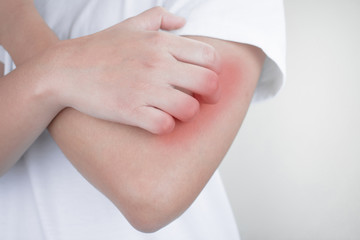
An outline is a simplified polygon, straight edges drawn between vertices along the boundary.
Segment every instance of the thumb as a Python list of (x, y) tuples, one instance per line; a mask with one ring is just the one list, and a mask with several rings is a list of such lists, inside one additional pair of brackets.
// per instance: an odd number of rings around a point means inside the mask
[(156, 31), (160, 29), (165, 30), (169, 30), (167, 31), (178, 29), (184, 26), (186, 20), (182, 17), (174, 15), (161, 7), (154, 7), (134, 17), (128, 19), (129, 24), (134, 28), (143, 30)]

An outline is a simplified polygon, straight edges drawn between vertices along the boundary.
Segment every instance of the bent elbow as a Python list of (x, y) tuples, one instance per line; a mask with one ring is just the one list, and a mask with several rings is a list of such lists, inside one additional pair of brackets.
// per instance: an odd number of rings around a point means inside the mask
[(116, 201), (120, 204), (116, 204), (127, 220), (136, 230), (146, 233), (156, 232), (170, 223), (182, 214), (192, 202), (186, 195), (180, 196), (178, 192), (163, 186), (161, 187), (157, 183), (155, 188), (152, 184), (143, 184), (141, 188), (132, 187), (131, 190), (127, 192), (127, 196), (120, 201)]
[(137, 230), (144, 233), (152, 233), (157, 231), (161, 229), (171, 222), (171, 221), (167, 219), (167, 217), (162, 216), (161, 217), (159, 213), (155, 213), (147, 214), (141, 213), (143, 214), (133, 214), (127, 217), (128, 222)]
[(130, 214), (124, 215), (132, 226), (139, 231), (143, 232), (148, 233), (156, 232), (170, 223), (178, 217), (184, 212), (187, 207), (183, 207), (183, 202), (176, 201), (172, 201), (164, 200), (170, 195), (160, 195), (151, 197), (147, 196), (147, 198), (137, 202), (133, 207), (133, 210)]

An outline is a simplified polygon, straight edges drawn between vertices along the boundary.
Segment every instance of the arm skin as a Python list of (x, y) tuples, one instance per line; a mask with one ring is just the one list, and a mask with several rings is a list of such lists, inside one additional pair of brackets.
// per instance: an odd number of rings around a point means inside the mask
[[(61, 109), (54, 109), (52, 100), (46, 98), (38, 86), (41, 81), (42, 70), (34, 66), (42, 64), (38, 59), (29, 64), (24, 63), (30, 58), (46, 50), (49, 46), (58, 41), (54, 33), (53, 34), (37, 13), (31, 1), (25, 0), (0, 0), (0, 44), (6, 48), (16, 62), (17, 69), (8, 75), (0, 78), (0, 111), (2, 114), (0, 120), (0, 176), (8, 170), (21, 156), (24, 152), (44, 130)], [(0, 64), (1, 71), (0, 76), (3, 76), (3, 64)], [(19, 15), (23, 17), (13, 17)], [(7, 27), (12, 25), (12, 29)]]
[(44, 51), (50, 46), (58, 41), (56, 35), (51, 31), (38, 13), (34, 5), (32, 0), (0, 0), (0, 44), (9, 52), (17, 66), (19, 66), (34, 56)]
[(216, 105), (201, 105), (199, 114), (191, 121), (187, 123), (178, 122), (173, 132), (166, 135), (156, 136), (137, 128), (107, 122), (89, 117), (71, 109), (67, 109), (57, 116), (49, 127), (50, 133), (68, 158), (84, 177), (108, 197), (120, 210), (135, 228), (144, 232), (154, 232), (169, 223), (185, 211), (196, 198), (219, 165), (231, 144), (244, 118), (252, 97), (263, 64), (264, 54), (258, 49), (252, 46), (201, 37), (196, 37), (197, 40), (204, 41), (214, 46), (222, 56), (223, 62), (223, 68), (220, 77), (220, 86), (222, 90), (222, 97)]
[[(16, 70), (0, 79), (0, 112), (6, 113), (0, 120), (0, 176), (13, 165), (60, 111), (67, 107), (71, 107), (97, 118), (141, 127), (151, 132), (159, 134), (172, 131), (175, 124), (173, 116), (183, 121), (189, 121), (198, 111), (199, 101), (179, 89), (189, 90), (204, 97), (203, 101), (216, 102), (218, 89), (218, 74), (215, 72), (220, 63), (214, 48), (207, 44), (157, 30), (170, 30), (182, 27), (186, 21), (182, 18), (174, 15), (159, 7), (155, 7), (100, 32), (75, 39), (59, 41), (43, 21), (30, 0), (0, 0), (0, 44), (4, 46), (13, 58), (17, 66)], [(23, 17), (13, 17), (9, 12)]]
[[(195, 39), (207, 42), (214, 46), (222, 56), (224, 61), (220, 82), (223, 94), (218, 104), (214, 105), (201, 105), (199, 114), (189, 123), (177, 123), (173, 133), (159, 136), (151, 134), (138, 128), (108, 122), (89, 117), (69, 108), (58, 115), (49, 127), (51, 133), (57, 143), (69, 159), (84, 176), (110, 199), (127, 218), (134, 227), (141, 231), (148, 232), (155, 231), (167, 224), (181, 214), (195, 199), (218, 166), (232, 142), (239, 128), (248, 108), (263, 63), (264, 55), (260, 50), (252, 46), (199, 37)], [(53, 33), (39, 24), (30, 24), (37, 27), (37, 31), (18, 31), (14, 34), (22, 33), (27, 35), (19, 38), (25, 44), (17, 46), (6, 39), (1, 42), (14, 58), (17, 65), (24, 63), (31, 57), (42, 51), (57, 40)], [(40, 131), (46, 126), (46, 122), (36, 129)], [(30, 135), (34, 137), (38, 134), (33, 131)], [(27, 101), (27, 109), (31, 112)], [(23, 21), (21, 26), (27, 26)], [(22, 89), (27, 90), (25, 85)]]

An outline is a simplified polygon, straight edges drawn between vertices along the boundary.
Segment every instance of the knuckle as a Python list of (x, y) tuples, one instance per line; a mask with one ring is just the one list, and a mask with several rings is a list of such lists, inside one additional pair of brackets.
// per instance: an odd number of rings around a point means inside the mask
[(156, 31), (154, 31), (150, 33), (149, 44), (151, 44), (151, 46), (164, 46), (164, 45), (166, 42), (166, 34), (162, 33), (164, 32)]
[(149, 50), (146, 54), (139, 59), (138, 63), (140, 64), (139, 69), (139, 73), (136, 75), (140, 75), (140, 73), (142, 73), (146, 72), (145, 79), (154, 79), (154, 77), (158, 78), (159, 72), (162, 69), (166, 69), (167, 65), (167, 59), (166, 57), (161, 50), (159, 51)]
[(165, 8), (164, 8), (160, 6), (156, 6), (152, 8), (153, 11), (160, 14), (166, 12)]
[(206, 63), (210, 65), (215, 65), (217, 61), (217, 53), (214, 47), (210, 45), (205, 45), (202, 52), (203, 53), (203, 57)]
[(157, 74), (157, 69), (162, 66), (162, 61), (161, 57), (156, 54), (151, 54), (153, 55), (149, 56), (142, 60), (142, 65), (141, 67), (142, 69), (147, 71), (148, 77), (150, 77), (150, 80), (153, 76), (154, 78)]
[[(122, 23), (124, 23), (128, 24), (133, 25), (135, 26), (138, 22), (138, 18), (134, 16), (132, 17), (130, 17), (123, 21)], [(118, 26), (122, 24), (120, 23), (119, 23)]]

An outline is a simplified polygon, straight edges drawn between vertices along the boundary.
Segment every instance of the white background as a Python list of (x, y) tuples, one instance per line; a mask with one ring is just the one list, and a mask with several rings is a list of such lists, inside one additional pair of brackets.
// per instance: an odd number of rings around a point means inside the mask
[(240, 231), (242, 240), (325, 240), (332, 239), (337, 240), (360, 239), (360, 0), (285, 0), (285, 9), (287, 25), (287, 84), (276, 98), (266, 102), (252, 105), (240, 131), (236, 142), (232, 147), (229, 154), (238, 156), (222, 163), (221, 170)]

